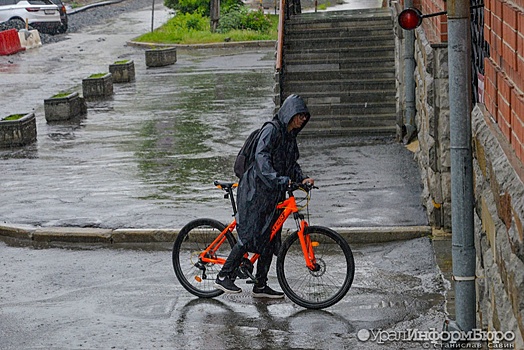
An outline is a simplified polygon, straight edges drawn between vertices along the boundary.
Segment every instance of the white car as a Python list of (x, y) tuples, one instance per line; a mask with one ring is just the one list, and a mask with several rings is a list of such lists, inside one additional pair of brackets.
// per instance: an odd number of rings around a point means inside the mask
[(0, 22), (12, 21), (20, 21), (25, 27), (25, 21), (27, 20), (30, 26), (44, 33), (56, 33), (62, 24), (60, 16), (59, 8), (49, 0), (0, 0)]

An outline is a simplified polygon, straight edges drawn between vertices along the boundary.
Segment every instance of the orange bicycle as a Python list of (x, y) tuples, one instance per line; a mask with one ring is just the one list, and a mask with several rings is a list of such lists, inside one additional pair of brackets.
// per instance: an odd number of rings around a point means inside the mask
[[(298, 229), (283, 240), (276, 262), (276, 268), (278, 281), (285, 295), (296, 304), (309, 309), (322, 309), (333, 305), (338, 302), (346, 295), (353, 281), (355, 269), (353, 256), (350, 246), (340, 234), (330, 228), (319, 226), (309, 226), (304, 215), (300, 213), (293, 192), (299, 189), (306, 193), (304, 209), (308, 207), (312, 185), (292, 184), (287, 191), (287, 198), (276, 206), (280, 213), (272, 227), (271, 240), (280, 231), (288, 217), (293, 214)], [(172, 258), (175, 275), (186, 290), (200, 298), (211, 298), (221, 295), (223, 291), (216, 289), (213, 285), (218, 273), (228, 257), (232, 247), (237, 243), (233, 233), (236, 226), (236, 219), (227, 225), (213, 219), (202, 218), (191, 221), (181, 229), (174, 243), (172, 254)], [(255, 283), (253, 267), (260, 254), (246, 254), (235, 275), (241, 279), (248, 279), (247, 283)], [(232, 182), (215, 181), (214, 185), (226, 192), (224, 197), (230, 199), (234, 216), (237, 211), (233, 191), (237, 184)]]

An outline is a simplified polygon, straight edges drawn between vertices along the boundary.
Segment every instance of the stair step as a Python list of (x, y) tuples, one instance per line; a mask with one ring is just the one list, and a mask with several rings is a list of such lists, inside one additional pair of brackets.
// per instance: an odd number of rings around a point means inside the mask
[(351, 24), (357, 24), (360, 22), (387, 22), (391, 23), (392, 17), (389, 9), (382, 9), (378, 11), (376, 9), (370, 10), (360, 9), (358, 10), (332, 11), (312, 13), (302, 13), (291, 17), (290, 19), (286, 20), (286, 26), (314, 25), (319, 24), (327, 26), (341, 26)]
[(299, 70), (293, 70), (300, 68), (293, 66), (287, 66), (285, 70), (285, 79), (287, 82), (300, 81), (309, 83), (313, 81), (351, 80), (382, 79), (395, 79), (395, 71), (389, 67), (371, 67), (367, 70), (357, 70), (353, 71), (349, 70), (322, 70), (323, 65), (313, 65), (321, 68), (317, 70), (305, 71), (301, 69)]
[(376, 135), (395, 135), (396, 131), (396, 126), (370, 127), (328, 127), (330, 128), (322, 127), (309, 127), (309, 125), (301, 131), (299, 137), (305, 137), (309, 138), (330, 136), (331, 137), (343, 136)]
[(306, 66), (323, 65), (338, 65), (342, 69), (351, 69), (357, 67), (364, 68), (381, 67), (394, 68), (394, 62), (393, 57), (382, 57), (378, 55), (363, 57), (359, 56), (345, 57), (317, 57), (306, 59), (302, 58), (298, 54), (291, 58), (287, 54), (286, 56), (284, 70), (289, 71), (287, 69), (307, 71), (304, 67)]
[(391, 24), (383, 26), (367, 26), (364, 28), (327, 28), (313, 29), (307, 28), (295, 30), (288, 30), (285, 34), (285, 40), (306, 40), (312, 38), (322, 38), (332, 40), (341, 38), (345, 38), (353, 40), (356, 38), (365, 38), (376, 41), (381, 40), (394, 40)]
[(340, 45), (339, 43), (335, 43), (331, 46), (325, 47), (301, 47), (294, 44), (296, 43), (288, 44), (284, 44), (284, 51), (286, 55), (301, 55), (305, 54), (312, 55), (317, 55), (336, 54), (340, 57), (348, 57), (356, 55), (364, 55), (368, 57), (372, 55), (394, 55), (395, 53), (395, 47), (394, 43), (388, 44), (381, 46), (366, 43), (365, 40), (361, 42), (353, 42), (349, 45)]
[(329, 80), (312, 82), (310, 81), (290, 81), (285, 78), (284, 81), (284, 86), (286, 90), (299, 92), (321, 92), (323, 91), (336, 93), (343, 92), (349, 92), (356, 90), (366, 90), (370, 91), (394, 89), (396, 88), (396, 83), (394, 79), (356, 80)]
[(387, 114), (396, 115), (396, 104), (388, 102), (360, 102), (358, 103), (345, 103), (326, 105), (308, 104), (308, 108), (312, 115), (360, 115)]
[(298, 94), (303, 98), (308, 101), (309, 104), (322, 105), (328, 104), (353, 103), (374, 103), (395, 100), (396, 92), (395, 88), (390, 90), (378, 90), (374, 92), (366, 91), (366, 90), (337, 93), (328, 91), (326, 92), (301, 92), (290, 90), (285, 90), (284, 94), (288, 95), (292, 93)]
[(350, 115), (346, 114), (342, 115), (327, 115), (313, 114), (308, 124), (308, 126), (313, 123), (318, 124), (327, 123), (338, 124), (350, 122), (364, 122), (377, 123), (386, 120), (390, 120), (396, 118), (395, 114), (387, 113), (382, 114), (368, 115), (360, 114), (356, 114)]
[(378, 127), (389, 127), (394, 126), (395, 116), (390, 114), (388, 115), (381, 115), (380, 117), (367, 115), (351, 116), (340, 116), (337, 118), (319, 118), (313, 114), (309, 122), (306, 129), (322, 129), (346, 127), (357, 127), (361, 128)]
[(290, 50), (296, 50), (319, 49), (350, 48), (356, 49), (357, 48), (365, 48), (374, 49), (378, 47), (395, 47), (394, 39), (392, 36), (384, 37), (375, 37), (367, 39), (361, 36), (353, 36), (355, 37), (332, 38), (298, 38), (290, 40), (285, 40), (284, 47)]
[(353, 47), (374, 48), (378, 45), (384, 45), (394, 48), (395, 43), (393, 34), (389, 35), (377, 35), (368, 37), (364, 35), (347, 36), (337, 37), (314, 37), (316, 36), (301, 37), (293, 36), (285, 37), (284, 42), (284, 47), (295, 46), (302, 44), (305, 46), (318, 45), (322, 45), (335, 48), (351, 48)]
[(382, 114), (378, 113), (377, 114), (357, 115), (333, 115), (329, 116), (312, 114), (312, 116), (308, 123), (308, 127), (312, 127), (327, 126), (336, 127), (348, 125), (355, 125), (360, 124), (361, 126), (368, 125), (366, 126), (379, 125), (388, 125), (395, 120), (396, 116), (390, 113), (386, 113)]
[(390, 60), (394, 59), (394, 52), (385, 50), (381, 51), (370, 51), (372, 50), (361, 51), (353, 50), (355, 51), (335, 52), (326, 51), (322, 52), (294, 52), (286, 54), (287, 62), (297, 62), (308, 63), (321, 62), (328, 63), (341, 62), (346, 60), (350, 60), (357, 63), (363, 62), (364, 64), (371, 56), (379, 60), (387, 62), (388, 64), (392, 64)]

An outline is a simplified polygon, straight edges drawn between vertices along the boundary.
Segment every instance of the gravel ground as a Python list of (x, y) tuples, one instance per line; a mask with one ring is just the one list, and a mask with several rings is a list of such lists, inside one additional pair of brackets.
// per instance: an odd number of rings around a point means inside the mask
[[(81, 32), (85, 26), (98, 24), (108, 19), (121, 14), (122, 12), (138, 10), (147, 6), (151, 6), (153, 0), (125, 0), (118, 3), (104, 6), (94, 7), (72, 14), (68, 14), (68, 24), (69, 28), (66, 33), (53, 35), (49, 34), (40, 33), (40, 37), (43, 44), (61, 41), (66, 39), (68, 33), (72, 33)], [(18, 21), (9, 21), (0, 23), (0, 31), (6, 30), (12, 28), (19, 30), (24, 29), (24, 25)], [(34, 28), (29, 26), (30, 30)]]

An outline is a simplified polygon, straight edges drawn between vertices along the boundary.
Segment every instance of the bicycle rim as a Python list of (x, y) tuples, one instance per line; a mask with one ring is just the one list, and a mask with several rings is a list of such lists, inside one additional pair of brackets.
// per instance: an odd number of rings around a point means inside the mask
[(318, 265), (318, 271), (311, 271), (305, 264), (304, 257), (298, 236), (296, 232), (286, 239), (281, 248), (277, 261), (277, 276), (281, 287), (288, 298), (300, 306), (310, 309), (322, 309), (333, 305), (341, 300), (347, 293), (353, 281), (355, 269), (353, 255), (348, 243), (336, 232), (328, 228), (317, 226), (306, 227), (305, 235), (309, 235), (314, 246), (314, 252)]
[[(198, 258), (201, 252), (209, 246), (225, 228), (226, 226), (217, 220), (209, 219), (197, 219), (184, 226), (179, 233), (174, 243), (172, 253), (172, 260), (175, 275), (184, 288), (191, 293), (199, 297), (206, 298), (215, 297), (224, 293), (220, 290), (216, 289), (213, 285), (218, 273), (222, 266), (210, 263), (202, 263)], [(227, 241), (221, 245), (218, 251), (214, 252), (215, 256), (226, 259), (235, 243), (235, 239), (229, 231), (226, 235)]]

